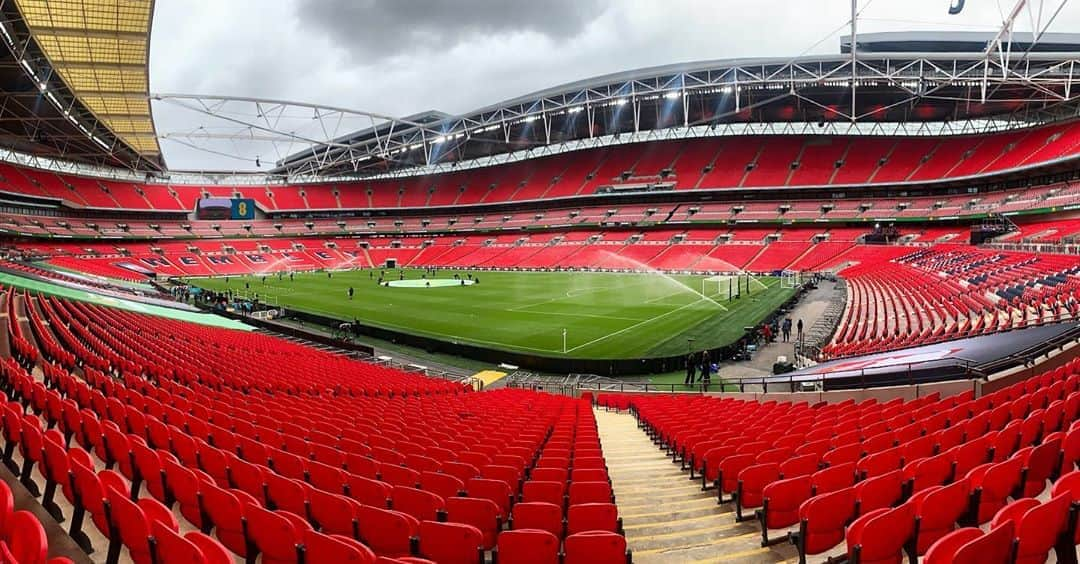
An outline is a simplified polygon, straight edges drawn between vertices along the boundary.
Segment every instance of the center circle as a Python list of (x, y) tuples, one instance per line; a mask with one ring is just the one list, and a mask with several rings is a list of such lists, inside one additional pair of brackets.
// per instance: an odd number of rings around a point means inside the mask
[(426, 280), (422, 279), (408, 279), (406, 280), (392, 280), (386, 283), (389, 287), (406, 288), (448, 287), (453, 286), (471, 285), (475, 283), (473, 280), (435, 279)]

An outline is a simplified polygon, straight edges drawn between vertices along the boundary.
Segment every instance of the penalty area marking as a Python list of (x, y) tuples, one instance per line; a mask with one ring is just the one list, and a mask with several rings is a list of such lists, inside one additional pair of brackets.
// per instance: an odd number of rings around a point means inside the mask
[(438, 287), (465, 286), (472, 285), (476, 282), (472, 280), (435, 279), (427, 280), (408, 279), (410, 280), (392, 280), (386, 283), (389, 287), (404, 288), (433, 288)]

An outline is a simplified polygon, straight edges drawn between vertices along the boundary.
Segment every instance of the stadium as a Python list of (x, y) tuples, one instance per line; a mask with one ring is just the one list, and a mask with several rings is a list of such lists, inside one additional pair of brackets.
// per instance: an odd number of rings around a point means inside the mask
[[(309, 76), (294, 78), (316, 102), (290, 99), (284, 35), (259, 34), (284, 69), (255, 68), (238, 93), (168, 93), (151, 89), (151, 38), (182, 28), (186, 44), (154, 42), (155, 51), (198, 61), (198, 76), (238, 72), (226, 60), (196, 57), (199, 42), (222, 45), (174, 21), (176, 3), (147, 0), (13, 0), (0, 6), (0, 336), (0, 562), (15, 564), (621, 563), (684, 562), (1077, 562), (1080, 531), (1080, 36), (1061, 21), (1080, 21), (1067, 0), (1019, 0), (976, 27), (964, 15), (988, 7), (942, 2), (921, 21), (876, 17), (870, 2), (851, 1), (850, 19), (801, 55), (682, 59), (616, 69), (575, 58), (587, 72), (491, 74), (510, 84), (542, 84), (501, 99), (483, 84), (418, 82), (402, 99), (468, 100), (470, 110), (381, 112), (328, 103)], [(335, 8), (328, 1), (296, 4), (348, 21), (352, 9), (386, 33), (416, 40), (425, 23), (385, 24), (380, 1)], [(528, 13), (518, 35), (478, 24), (468, 32), (547, 49)], [(434, 65), (467, 51), (467, 42), (419, 52)], [(770, 53), (788, 22), (747, 46)], [(334, 81), (348, 83), (348, 63), (326, 56)], [(814, 27), (806, 7), (769, 0)], [(273, 75), (279, 90), (255, 90), (257, 73)], [(444, 6), (430, 6), (436, 24), (452, 25)], [(411, 57), (389, 50), (394, 65)]]

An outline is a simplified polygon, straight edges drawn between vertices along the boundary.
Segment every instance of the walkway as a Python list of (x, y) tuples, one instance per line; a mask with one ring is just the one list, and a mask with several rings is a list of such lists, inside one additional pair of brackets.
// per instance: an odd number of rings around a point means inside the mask
[(778, 334), (776, 340), (758, 350), (750, 361), (721, 364), (718, 375), (719, 379), (734, 379), (746, 377), (758, 377), (771, 375), (773, 365), (780, 355), (786, 356), (789, 361), (793, 361), (796, 335), (794, 324), (801, 318), (804, 323), (804, 329), (808, 330), (824, 314), (830, 303), (836, 283), (822, 279), (817, 288), (808, 292), (788, 315), (793, 320), (792, 341), (787, 343), (781, 342)]
[(693, 481), (640, 430), (634, 416), (600, 410), (597, 414), (597, 422), (604, 453), (629, 545), (633, 552), (634, 562), (640, 564), (682, 562), (734, 562), (747, 563), (774, 562), (797, 559), (793, 545), (783, 544), (768, 548), (760, 548), (760, 529), (755, 521), (735, 523), (732, 503), (718, 505), (715, 490), (701, 491), (700, 480)]

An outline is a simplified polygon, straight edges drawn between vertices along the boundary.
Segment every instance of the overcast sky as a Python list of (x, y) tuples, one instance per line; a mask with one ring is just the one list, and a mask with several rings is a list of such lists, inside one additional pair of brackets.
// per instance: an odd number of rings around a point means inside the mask
[[(541, 89), (601, 74), (668, 63), (750, 56), (792, 57), (804, 53), (836, 53), (851, 13), (848, 0), (157, 0), (151, 43), (151, 92), (190, 93), (284, 99), (350, 108), (401, 117), (430, 109), (459, 113)], [(1014, 0), (969, 0), (961, 16), (947, 15), (949, 0), (860, 0), (860, 32), (919, 29), (995, 31)], [(187, 148), (176, 141), (161, 142), (170, 168), (251, 168), (251, 162)], [(200, 124), (195, 116), (175, 106), (154, 103), (159, 134), (193, 129)], [(1050, 31), (1080, 31), (1080, 2), (1065, 6)], [(191, 141), (199, 146), (250, 159), (261, 150), (241, 145)], [(1060, 1), (1048, 0), (1044, 20)], [(1026, 13), (1018, 29), (1032, 29)], [(262, 154), (264, 163), (275, 156)]]

